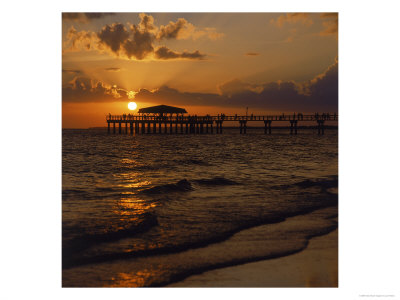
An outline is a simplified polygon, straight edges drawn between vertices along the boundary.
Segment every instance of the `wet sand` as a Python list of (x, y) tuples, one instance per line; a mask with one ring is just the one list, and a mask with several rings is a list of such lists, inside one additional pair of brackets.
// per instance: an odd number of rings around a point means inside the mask
[(180, 282), (169, 285), (169, 287), (338, 287), (338, 231), (337, 229), (326, 235), (312, 238), (304, 251), (285, 257), (245, 264), (238, 266), (224, 268), (206, 272), (202, 274), (191, 276)]

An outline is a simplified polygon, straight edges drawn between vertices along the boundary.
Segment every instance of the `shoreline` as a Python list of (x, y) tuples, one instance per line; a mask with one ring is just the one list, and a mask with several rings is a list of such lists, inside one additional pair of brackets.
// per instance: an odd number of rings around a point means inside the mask
[(325, 235), (315, 237), (310, 240), (308, 246), (303, 251), (287, 256), (218, 269), (191, 276), (181, 281), (165, 286), (168, 287), (334, 287), (338, 287), (338, 229), (335, 230)]

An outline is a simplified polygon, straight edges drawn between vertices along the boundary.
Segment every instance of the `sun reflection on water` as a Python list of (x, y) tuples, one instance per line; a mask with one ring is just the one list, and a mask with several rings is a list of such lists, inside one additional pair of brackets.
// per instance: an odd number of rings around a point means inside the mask
[(152, 270), (144, 269), (132, 274), (128, 273), (120, 273), (115, 277), (111, 277), (112, 283), (108, 285), (105, 286), (109, 287), (141, 287), (145, 286), (146, 283), (148, 283), (148, 279), (152, 276), (156, 275), (155, 274), (154, 270)]
[(119, 202), (118, 203), (118, 209), (115, 213), (126, 216), (129, 215), (140, 215), (145, 213), (157, 206), (156, 203), (152, 202), (148, 202), (144, 200), (135, 198), (121, 198)]

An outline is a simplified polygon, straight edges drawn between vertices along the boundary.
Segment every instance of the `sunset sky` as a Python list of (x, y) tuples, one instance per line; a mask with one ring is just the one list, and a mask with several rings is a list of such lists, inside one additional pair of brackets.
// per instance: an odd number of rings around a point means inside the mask
[(249, 113), (262, 114), (288, 112), (336, 112), (338, 108), (338, 14), (333, 13), (113, 13), (62, 13), (62, 128), (85, 128), (105, 125), (105, 114), (129, 113), (128, 104), (131, 100), (137, 103), (139, 108), (162, 104), (184, 107), (191, 114), (244, 114), (248, 106)]

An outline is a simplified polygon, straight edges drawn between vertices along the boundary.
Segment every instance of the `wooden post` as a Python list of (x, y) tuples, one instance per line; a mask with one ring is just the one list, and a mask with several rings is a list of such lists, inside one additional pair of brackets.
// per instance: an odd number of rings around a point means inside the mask
[(272, 120), (269, 120), (268, 124), (269, 122), (269, 134), (271, 134), (271, 126)]
[(125, 121), (125, 134), (127, 134), (128, 130), (128, 123), (129, 122)]
[(121, 128), (122, 126), (121, 121), (119, 121), (119, 134), (121, 134)]
[(244, 133), (243, 132), (243, 122), (241, 121), (239, 121), (240, 127), (240, 134)]
[(171, 119), (170, 124), (170, 134), (174, 133), (173, 132), (173, 123)]
[(150, 134), (151, 132), (151, 124), (149, 120), (147, 123), (147, 133)]
[(113, 132), (115, 135), (116, 131), (116, 127), (115, 129), (116, 125), (115, 127), (115, 120), (113, 123)]
[(210, 125), (210, 129), (212, 135), (213, 133), (213, 120)]
[(294, 123), (294, 127), (295, 125), (294, 130), (295, 135), (297, 135), (297, 122), (299, 121), (295, 120)]
[(145, 134), (145, 122), (142, 122), (141, 125), (141, 130), (142, 134)]
[(132, 136), (133, 132), (133, 122), (132, 121), (128, 124), (130, 124), (130, 133)]
[(185, 126), (185, 133), (188, 134), (188, 125), (189, 125), (188, 121), (186, 121)]
[[(247, 128), (247, 121), (243, 121), (244, 129), (243, 127), (244, 131), (244, 134), (246, 134)], [(222, 126), (222, 121), (221, 124)]]

